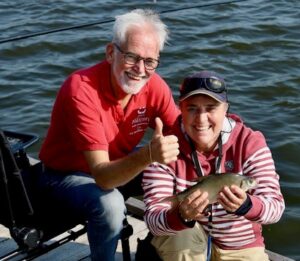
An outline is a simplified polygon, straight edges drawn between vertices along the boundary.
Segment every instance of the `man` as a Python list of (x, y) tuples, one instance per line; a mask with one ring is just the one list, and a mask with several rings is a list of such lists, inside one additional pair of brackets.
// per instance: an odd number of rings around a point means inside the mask
[[(146, 206), (145, 220), (154, 237), (152, 242), (161, 258), (166, 261), (170, 260), (175, 261), (184, 260), (197, 261), (214, 260), (266, 261), (268, 257), (264, 250), (264, 240), (261, 232), (263, 224), (269, 224), (277, 222), (280, 218), (284, 210), (284, 202), (280, 189), (279, 180), (271, 153), (262, 134), (245, 126), (239, 117), (233, 114), (228, 114), (229, 105), (227, 95), (227, 90), (224, 80), (214, 72), (202, 71), (185, 79), (180, 90), (180, 105), (181, 113), (172, 132), (179, 138), (180, 152), (177, 160), (168, 164), (155, 163), (146, 168), (143, 179), (144, 199)], [(231, 172), (241, 174), (256, 180), (257, 186), (246, 192), (237, 185), (223, 186), (217, 194), (217, 202), (209, 205), (208, 192), (197, 190), (191, 193), (178, 204), (173, 205), (166, 201), (171, 196), (178, 193), (195, 184), (197, 178), (215, 173), (222, 175), (227, 172)]]
[[(177, 138), (173, 135), (163, 136), (163, 128), (168, 129), (175, 121), (179, 112), (173, 100), (171, 90), (155, 71), (159, 63), (159, 54), (162, 49), (167, 38), (167, 28), (155, 13), (149, 10), (138, 9), (116, 17), (113, 32), (113, 41), (106, 46), (106, 60), (89, 68), (80, 70), (72, 74), (63, 84), (58, 94), (53, 110), (49, 129), (40, 153), (40, 158), (46, 168), (41, 180), (42, 185), (52, 198), (58, 200), (79, 217), (82, 217), (88, 221), (88, 237), (90, 245), (92, 260), (113, 260), (124, 217), (125, 209), (124, 198), (117, 188), (124, 185), (135, 178), (151, 162), (156, 161), (166, 164), (176, 159), (179, 152)], [(133, 149), (138, 145), (149, 126), (155, 129), (151, 142), (137, 151)]]

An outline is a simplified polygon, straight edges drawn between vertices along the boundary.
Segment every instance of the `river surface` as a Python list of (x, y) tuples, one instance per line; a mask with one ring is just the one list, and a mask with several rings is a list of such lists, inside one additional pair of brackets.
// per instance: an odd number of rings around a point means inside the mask
[[(286, 203), (286, 209), (281, 220), (276, 224), (264, 226), (264, 234), (267, 248), (300, 261), (300, 246), (299, 242), (300, 228), (300, 0), (283, 1), (249, 0), (238, 3), (215, 5), (213, 1), (190, 1), (186, 0), (126, 1), (66, 0), (62, 1), (30, 0), (1, 0), (0, 5), (0, 40), (22, 35), (95, 22), (96, 25), (17, 40), (0, 44), (0, 128), (9, 130), (39, 134), (40, 140), (28, 149), (36, 157), (47, 130), (51, 111), (57, 91), (67, 75), (76, 69), (94, 64), (104, 58), (105, 46), (112, 38), (112, 23), (114, 16), (135, 8), (152, 8), (161, 13), (161, 18), (168, 26), (171, 37), (161, 56), (161, 64), (157, 70), (172, 88), (175, 99), (178, 100), (178, 87), (184, 76), (202, 69), (215, 70), (226, 78), (228, 85), (231, 112), (238, 113), (248, 125), (263, 132), (272, 151), (280, 178), (281, 187)], [(174, 11), (194, 5), (198, 7)]]

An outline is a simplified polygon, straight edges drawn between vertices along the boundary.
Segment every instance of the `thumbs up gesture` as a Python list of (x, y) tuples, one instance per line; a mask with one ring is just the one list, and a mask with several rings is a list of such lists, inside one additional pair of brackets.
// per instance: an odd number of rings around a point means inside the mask
[(159, 117), (156, 117), (155, 119), (156, 127), (153, 134), (153, 138), (158, 137), (163, 137), (163, 123)]
[(156, 127), (154, 131), (152, 139), (149, 146), (151, 146), (151, 153), (152, 161), (155, 161), (163, 164), (167, 164), (171, 162), (176, 160), (179, 153), (179, 149), (178, 138), (174, 135), (163, 136), (163, 124), (160, 118), (156, 117), (158, 118), (155, 119)]

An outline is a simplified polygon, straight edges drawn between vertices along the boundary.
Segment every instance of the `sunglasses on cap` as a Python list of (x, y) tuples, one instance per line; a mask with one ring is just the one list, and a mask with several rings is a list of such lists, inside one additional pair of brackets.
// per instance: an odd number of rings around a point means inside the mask
[(225, 91), (226, 91), (226, 85), (224, 81), (214, 76), (210, 76), (212, 77), (204, 78), (188, 78), (184, 81), (183, 86), (181, 92), (181, 96), (187, 94), (192, 91), (199, 89), (204, 89), (217, 93), (221, 93)]

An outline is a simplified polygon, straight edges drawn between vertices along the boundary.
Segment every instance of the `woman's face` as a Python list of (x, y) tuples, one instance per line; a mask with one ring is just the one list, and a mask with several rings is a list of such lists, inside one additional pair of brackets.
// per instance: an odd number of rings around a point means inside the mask
[(222, 129), (223, 123), (228, 107), (228, 103), (222, 103), (206, 95), (198, 94), (200, 95), (194, 95), (184, 100), (180, 103), (180, 108), (182, 113), (182, 117), (185, 130), (189, 136), (194, 142), (197, 150), (201, 152), (208, 152), (213, 151), (215, 147), (220, 133)]

